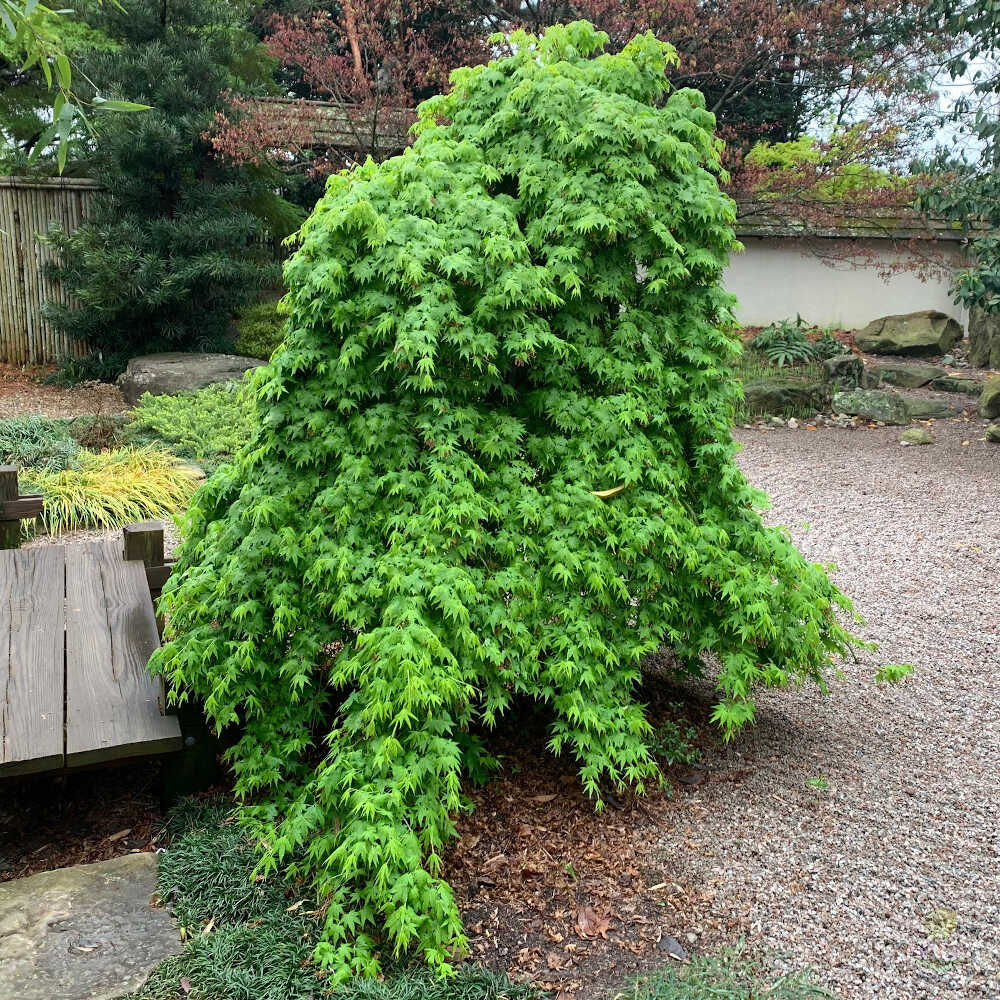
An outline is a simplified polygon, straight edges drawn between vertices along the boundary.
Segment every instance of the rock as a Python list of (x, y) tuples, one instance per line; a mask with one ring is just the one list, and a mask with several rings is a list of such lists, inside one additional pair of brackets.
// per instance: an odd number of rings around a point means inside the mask
[(941, 359), (942, 365), (949, 366), (954, 364), (955, 360), (953, 354), (945, 354)]
[(45, 872), (0, 885), (0, 996), (20, 1000), (109, 1000), (137, 990), (157, 964), (182, 950), (179, 933), (167, 910), (150, 906), (150, 898), (156, 888), (156, 856), (148, 853), (121, 856), (105, 862)]
[(1000, 377), (994, 377), (985, 383), (979, 398), (978, 408), (980, 416), (989, 419), (1000, 417)]
[(883, 382), (902, 388), (917, 388), (928, 384), (934, 379), (948, 376), (946, 369), (940, 366), (924, 363), (907, 364), (886, 362), (876, 366), (872, 369), (878, 372)]
[(973, 395), (979, 395), (983, 385), (982, 380), (969, 375), (945, 375), (935, 378), (930, 382), (929, 387), (938, 391), (962, 393)]
[(985, 438), (989, 442), (1000, 444), (1000, 423), (993, 423), (987, 428)]
[(793, 376), (780, 376), (773, 378), (750, 380), (744, 386), (744, 393), (750, 413), (782, 414), (790, 410), (807, 410), (824, 409), (829, 398), (829, 389), (821, 383)]
[(963, 330), (959, 323), (945, 314), (934, 310), (926, 310), (909, 314), (888, 316), (875, 320), (856, 334), (855, 342), (859, 348), (868, 353), (907, 356), (931, 356), (944, 354), (963, 338)]
[(864, 372), (864, 365), (861, 359), (852, 353), (834, 356), (823, 361), (824, 375), (827, 381), (836, 382), (845, 387), (854, 388), (860, 386)]
[(235, 355), (202, 353), (168, 352), (137, 357), (130, 360), (126, 370), (118, 379), (118, 385), (123, 397), (133, 406), (144, 392), (152, 395), (171, 394), (194, 391), (216, 383), (241, 379), (246, 372), (266, 363), (258, 359)]
[(1000, 368), (1000, 314), (988, 314), (977, 308), (973, 308), (970, 312), (968, 331), (969, 343), (968, 360), (971, 365), (978, 367)]
[(928, 429), (921, 427), (910, 427), (901, 434), (900, 443), (908, 445), (929, 445), (935, 443), (935, 439), (932, 433)]
[(895, 425), (902, 425), (909, 422), (906, 401), (899, 393), (887, 391), (858, 389), (853, 391), (838, 392), (833, 395), (833, 408), (836, 413), (861, 417), (869, 421)]
[(922, 420), (951, 418), (960, 414), (962, 410), (961, 404), (950, 404), (936, 400), (921, 398), (907, 398), (906, 407), (911, 420)]
[(689, 958), (686, 950), (674, 936), (663, 934), (658, 942), (658, 950), (669, 957), (678, 961), (685, 961)]

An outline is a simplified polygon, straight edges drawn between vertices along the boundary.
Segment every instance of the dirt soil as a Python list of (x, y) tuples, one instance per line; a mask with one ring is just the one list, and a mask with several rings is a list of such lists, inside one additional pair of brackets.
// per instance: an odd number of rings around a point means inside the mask
[(124, 412), (128, 408), (116, 386), (99, 382), (85, 383), (69, 388), (45, 385), (41, 380), (55, 372), (55, 367), (24, 367), (0, 363), (0, 418), (36, 414), (54, 418), (67, 418), (81, 416), (112, 415)]

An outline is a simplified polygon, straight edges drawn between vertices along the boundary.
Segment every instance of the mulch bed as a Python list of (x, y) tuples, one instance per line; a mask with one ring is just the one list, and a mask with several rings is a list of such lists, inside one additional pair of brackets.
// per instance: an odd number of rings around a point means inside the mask
[(116, 386), (108, 383), (90, 382), (67, 388), (44, 384), (43, 379), (55, 372), (55, 366), (37, 366), (25, 367), (9, 364), (0, 364), (0, 418), (33, 414), (42, 415), (52, 418), (68, 418), (82, 416), (104, 416), (122, 413), (128, 408)]

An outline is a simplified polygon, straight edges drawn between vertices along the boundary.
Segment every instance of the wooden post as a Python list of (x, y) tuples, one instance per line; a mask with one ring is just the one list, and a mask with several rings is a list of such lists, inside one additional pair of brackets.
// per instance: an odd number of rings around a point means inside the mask
[[(0, 501), (15, 501), (19, 496), (18, 474), (17, 466), (0, 466)], [(0, 521), (0, 549), (11, 549), (19, 547), (21, 531), (20, 519), (9, 521)]]
[(124, 551), (123, 556), (125, 560), (141, 560), (147, 568), (157, 567), (165, 565), (164, 550), (164, 525), (158, 521), (144, 521), (125, 526), (123, 530)]

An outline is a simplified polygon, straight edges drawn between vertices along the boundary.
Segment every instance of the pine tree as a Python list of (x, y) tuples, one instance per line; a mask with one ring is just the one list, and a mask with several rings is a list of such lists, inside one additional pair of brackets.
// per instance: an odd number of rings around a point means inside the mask
[(226, 344), (231, 313), (277, 275), (260, 242), (264, 225), (251, 209), (263, 183), (250, 170), (221, 165), (202, 136), (228, 87), (241, 86), (240, 71), (256, 71), (256, 40), (242, 28), (240, 6), (208, 0), (139, 0), (126, 6), (104, 4), (90, 15), (98, 28), (121, 44), (112, 52), (93, 52), (83, 66), (113, 96), (150, 105), (149, 112), (103, 117), (96, 122), (93, 176), (104, 185), (87, 222), (73, 233), (56, 232), (50, 237), (61, 255), (52, 272), (77, 300), (74, 306), (48, 304), (47, 315), (56, 326), (120, 363), (131, 354), (174, 349), (212, 349)]

